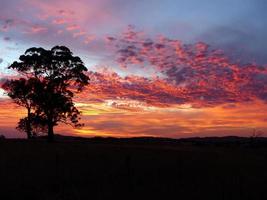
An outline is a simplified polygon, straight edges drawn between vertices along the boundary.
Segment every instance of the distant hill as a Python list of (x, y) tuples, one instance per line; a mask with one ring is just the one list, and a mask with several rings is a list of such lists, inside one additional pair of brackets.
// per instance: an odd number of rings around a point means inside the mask
[[(127, 138), (105, 137), (93, 137), (89, 138), (77, 136), (68, 136), (57, 134), (56, 133), (55, 138), (55, 142), (70, 142), (75, 141), (86, 142), (106, 144), (121, 144), (144, 145), (166, 145), (171, 146), (182, 145), (205, 146), (213, 145), (220, 146), (230, 146), (228, 145), (234, 146), (238, 145), (239, 146), (247, 146), (251, 145), (256, 146), (267, 146), (267, 137), (241, 137), (235, 136), (213, 137), (200, 137), (184, 138), (178, 139), (158, 137), (137, 137)], [(37, 138), (37, 140), (45, 140), (47, 136), (42, 136)]]

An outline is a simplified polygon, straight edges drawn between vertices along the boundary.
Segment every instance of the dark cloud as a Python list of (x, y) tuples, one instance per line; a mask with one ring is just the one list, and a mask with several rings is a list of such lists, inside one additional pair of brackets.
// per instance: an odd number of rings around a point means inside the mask
[(1, 31), (5, 32), (9, 30), (9, 28), (14, 26), (15, 24), (15, 23), (14, 19), (1, 19), (0, 17), (0, 31)]
[(12, 39), (9, 37), (4, 37), (3, 40), (6, 41), (10, 41)]

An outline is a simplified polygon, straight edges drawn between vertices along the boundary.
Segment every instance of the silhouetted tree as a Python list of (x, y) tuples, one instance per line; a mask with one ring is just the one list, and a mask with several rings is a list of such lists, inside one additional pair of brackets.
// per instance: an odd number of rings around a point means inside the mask
[[(79, 92), (89, 83), (89, 77), (84, 73), (87, 69), (81, 59), (73, 54), (66, 46), (55, 46), (50, 50), (46, 50), (42, 48), (29, 48), (24, 54), (20, 56), (20, 62), (15, 62), (8, 68), (14, 70), (30, 79), (34, 79), (33, 96), (31, 99), (34, 104), (35, 114), (38, 113), (38, 116), (46, 121), (49, 141), (52, 141), (54, 137), (54, 133), (53, 128), (60, 122), (70, 124), (75, 126), (79, 126), (79, 115), (80, 113), (74, 104), (72, 100), (74, 93)], [(29, 118), (25, 121), (30, 121)]]
[(29, 119), (29, 116), (21, 119), (20, 120), (18, 123), (18, 126), (16, 128), (17, 130), (25, 132), (27, 131), (28, 123), (30, 123), (32, 137), (36, 137), (40, 135), (46, 134), (48, 129), (47, 126), (46, 120), (39, 116), (35, 114), (31, 113)]
[(31, 118), (31, 113), (34, 105), (33, 100), (34, 92), (33, 94), (34, 81), (32, 78), (28, 80), (24, 79), (25, 78), (21, 78), (17, 80), (7, 80), (2, 87), (3, 87), (3, 89), (7, 91), (7, 95), (17, 104), (27, 109), (27, 119), (26, 117), (24, 121), (25, 127), (24, 125), (24, 130), (27, 134), (27, 138), (32, 138)]

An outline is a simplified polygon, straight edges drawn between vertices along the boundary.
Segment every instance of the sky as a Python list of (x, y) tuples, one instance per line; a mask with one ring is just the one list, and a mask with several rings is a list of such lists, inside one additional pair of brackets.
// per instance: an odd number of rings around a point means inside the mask
[[(88, 75), (91, 81), (82, 93), (76, 95), (75, 104), (82, 112), (82, 122), (86, 125), (78, 130), (65, 125), (59, 125), (55, 131), (60, 134), (90, 137), (92, 136), (133, 137), (145, 136), (178, 138), (234, 135), (239, 136), (252, 136), (254, 129), (263, 133), (267, 132), (267, 19), (267, 2), (263, 0), (164, 0), (60, 0), (1, 0), (0, 5), (0, 83), (7, 79), (16, 77), (16, 73), (6, 68), (30, 47), (41, 47), (49, 49), (56, 45), (65, 45), (76, 55), (81, 57), (88, 69)], [(0, 88), (0, 134), (10, 137), (25, 137), (24, 133), (18, 132), (15, 128), (19, 119), (25, 115), (25, 109), (14, 104)]]

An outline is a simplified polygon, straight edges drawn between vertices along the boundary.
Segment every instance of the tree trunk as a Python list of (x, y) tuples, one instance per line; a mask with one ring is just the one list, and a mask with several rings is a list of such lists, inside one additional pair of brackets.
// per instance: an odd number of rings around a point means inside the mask
[(54, 135), (53, 124), (54, 123), (50, 122), (48, 124), (48, 140), (49, 142), (53, 142), (54, 140)]
[(30, 139), (32, 138), (32, 133), (31, 132), (32, 130), (31, 125), (31, 121), (30, 108), (28, 108), (28, 113), (26, 114), (28, 114), (26, 122), (26, 130), (27, 138)]

